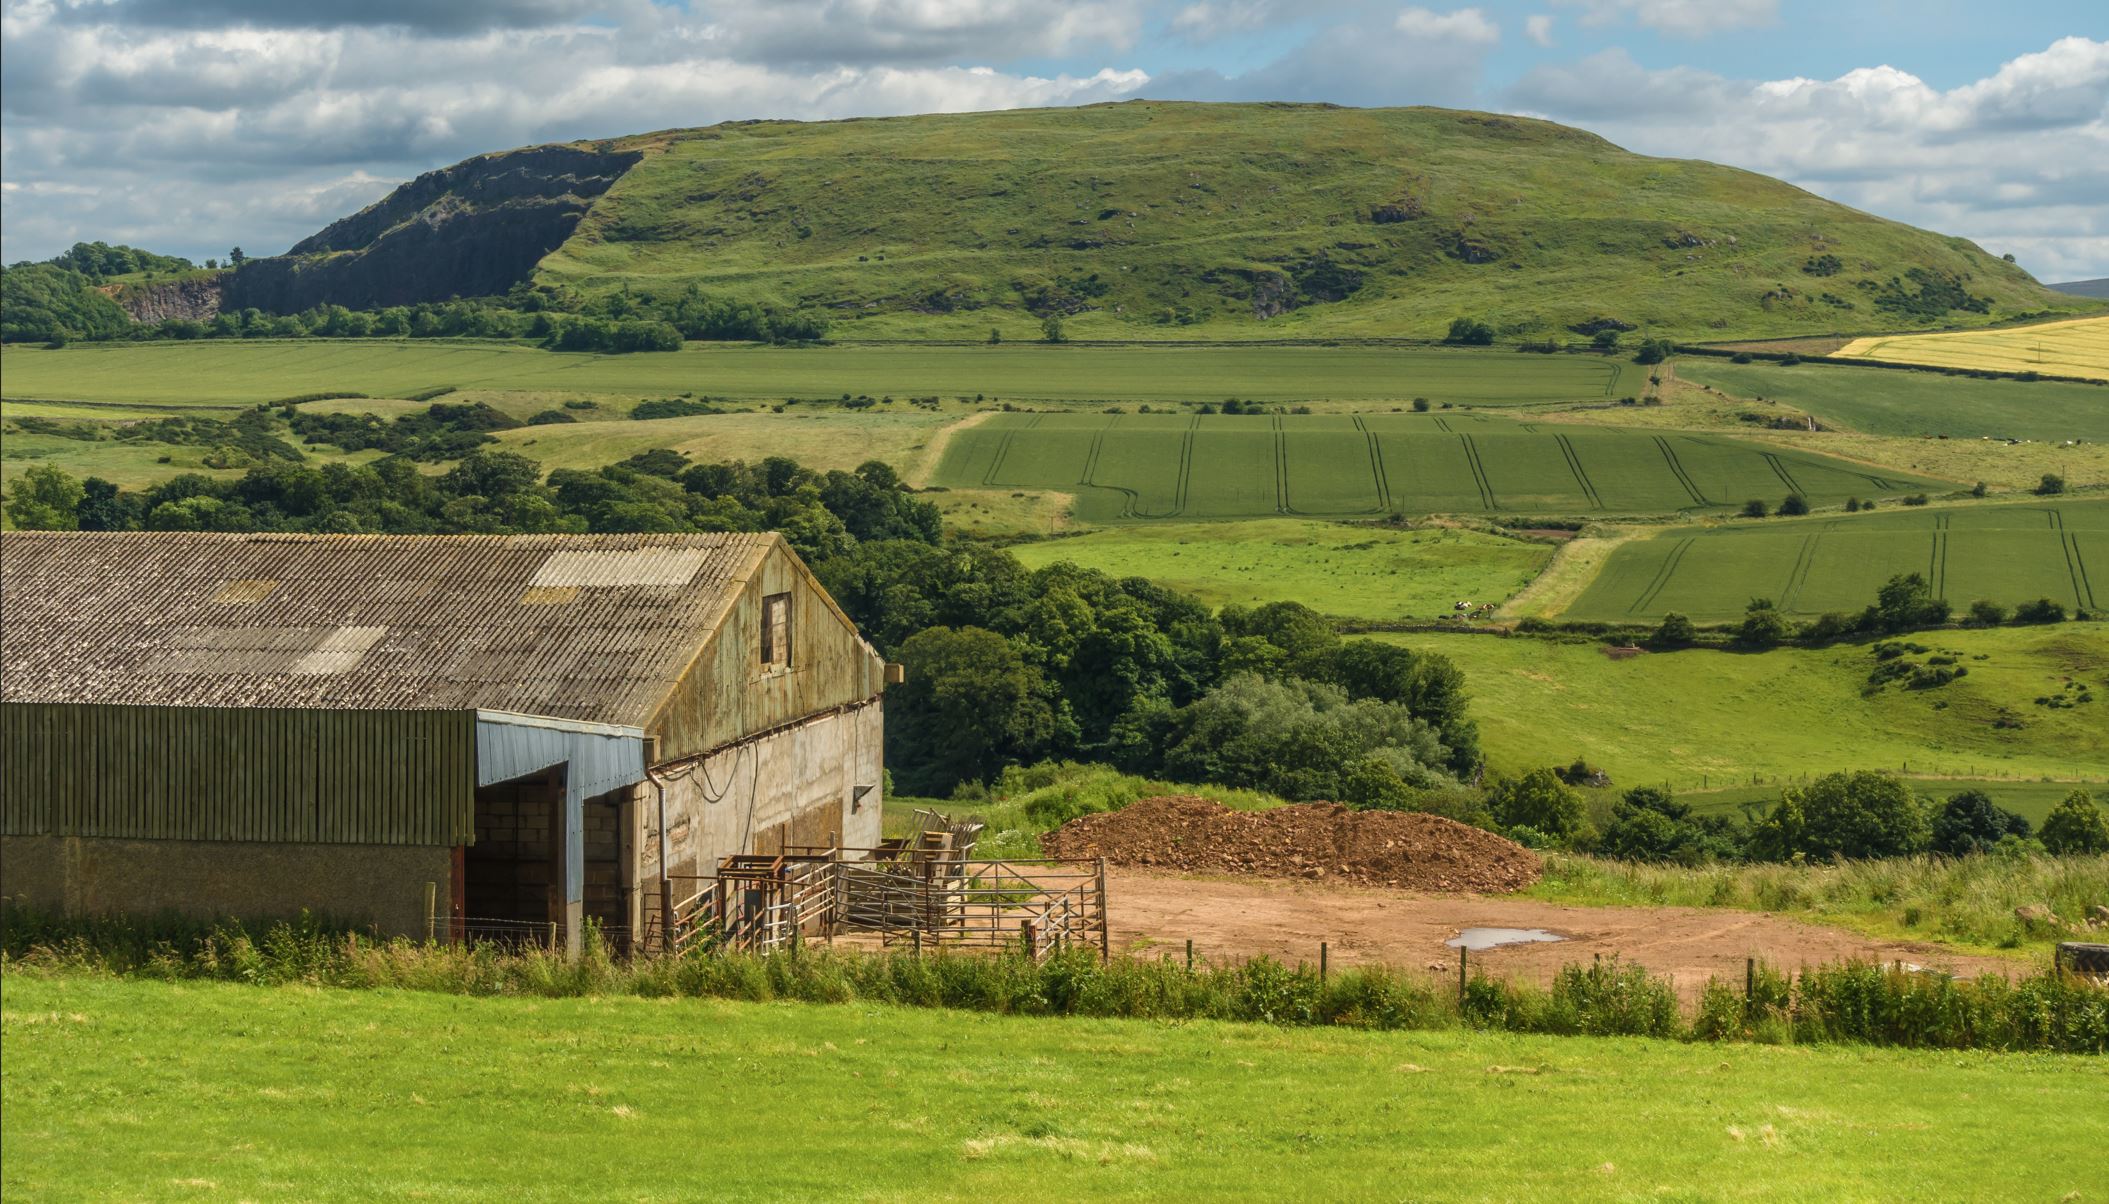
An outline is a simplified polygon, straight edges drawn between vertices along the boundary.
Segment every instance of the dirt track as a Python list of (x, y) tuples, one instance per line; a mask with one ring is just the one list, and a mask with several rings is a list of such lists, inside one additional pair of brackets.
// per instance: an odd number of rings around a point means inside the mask
[(1468, 895), (1423, 893), (1273, 880), (1166, 876), (1114, 869), (1107, 876), (1114, 951), (1182, 953), (1185, 939), (1194, 939), (1197, 958), (1268, 954), (1289, 963), (1317, 960), (1320, 941), (1329, 942), (1332, 965), (1371, 963), (1454, 972), (1457, 952), (1442, 943), (1467, 926), (1544, 928), (1568, 938), (1558, 943), (1516, 945), (1473, 955), (1473, 964), (1494, 973), (1545, 983), (1562, 964), (1615, 954), (1673, 978), (1682, 994), (1693, 996), (1711, 975), (1740, 982), (1748, 955), (1785, 967), (1855, 958), (1906, 962), (1966, 974), (2013, 971), (2020, 963), (1996, 958), (1957, 956), (1930, 944), (1885, 941), (1763, 913), (1723, 909), (1587, 907)]

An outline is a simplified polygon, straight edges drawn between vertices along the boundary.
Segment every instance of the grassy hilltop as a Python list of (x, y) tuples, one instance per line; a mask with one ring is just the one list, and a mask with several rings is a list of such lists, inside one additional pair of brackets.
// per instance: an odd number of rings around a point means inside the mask
[(1767, 177), (1711, 164), (1636, 156), (1582, 131), (1536, 120), (1452, 110), (1137, 102), (1076, 108), (826, 122), (747, 122), (487, 156), (423, 177), (308, 240), (257, 276), (285, 306), (365, 293), (382, 262), (397, 259), (434, 298), (450, 295), (447, 263), (482, 265), (452, 293), (497, 292), (486, 270), (496, 255), (531, 264), (534, 281), (588, 292), (685, 290), (829, 313), (836, 337), (1038, 337), (1041, 318), (1064, 314), (1074, 338), (1440, 337), (1456, 315), (1483, 316), (1505, 337), (1562, 336), (1602, 318), (1685, 339), (1968, 326), (2043, 311), (2091, 312), (2098, 303), (2053, 292), (1972, 244), (1862, 214)]

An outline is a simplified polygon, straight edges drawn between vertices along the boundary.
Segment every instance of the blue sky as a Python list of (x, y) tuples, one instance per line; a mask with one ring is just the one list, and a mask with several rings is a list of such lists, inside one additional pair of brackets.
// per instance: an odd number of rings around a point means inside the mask
[(756, 117), (820, 118), (1081, 103), (1139, 96), (1443, 105), (1528, 113), (1584, 126), (1643, 153), (1715, 160), (1765, 172), (1866, 210), (1974, 239), (2052, 281), (2109, 275), (2109, 5), (2041, 0), (1996, 5), (1945, 0), (1488, 0), (1472, 5), (1303, 0), (780, 0), (767, 3), (552, 0), (0, 0), (7, 69), (0, 79), (0, 257), (42, 258), (80, 238), (123, 241), (202, 258), (238, 243), (251, 253), (272, 253), (420, 171), (512, 145)]

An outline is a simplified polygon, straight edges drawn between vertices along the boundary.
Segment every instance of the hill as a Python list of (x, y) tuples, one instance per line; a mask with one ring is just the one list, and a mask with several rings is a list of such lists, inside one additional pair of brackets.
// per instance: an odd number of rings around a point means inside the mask
[(2109, 299), (2109, 278), (2096, 279), (2055, 284), (2048, 286), (2055, 291), (2072, 295), (2092, 298)]
[(500, 293), (523, 281), (582, 294), (701, 291), (730, 299), (830, 313), (837, 337), (1036, 337), (1045, 316), (1064, 315), (1074, 336), (1097, 338), (1440, 337), (1458, 314), (1482, 315), (1506, 338), (1586, 335), (1605, 328), (1716, 337), (1971, 326), (2028, 313), (2093, 310), (1971, 244), (1860, 213), (1764, 176), (1707, 163), (1640, 157), (1583, 131), (1535, 120), (1454, 110), (1132, 102), (1091, 107), (823, 122), (749, 122), (491, 154), (424, 176), (270, 260), (252, 260), (227, 283), (230, 304), (288, 311), (327, 301), (357, 307)]

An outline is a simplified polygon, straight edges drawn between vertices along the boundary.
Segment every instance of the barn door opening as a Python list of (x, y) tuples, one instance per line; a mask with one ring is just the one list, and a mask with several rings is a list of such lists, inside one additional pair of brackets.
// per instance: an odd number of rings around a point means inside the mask
[(528, 775), (476, 788), (475, 802), (475, 841), (463, 852), (463, 932), (471, 940), (497, 939), (548, 942), (552, 922), (562, 926), (566, 912), (562, 895), (565, 838), (566, 766), (562, 764)]

